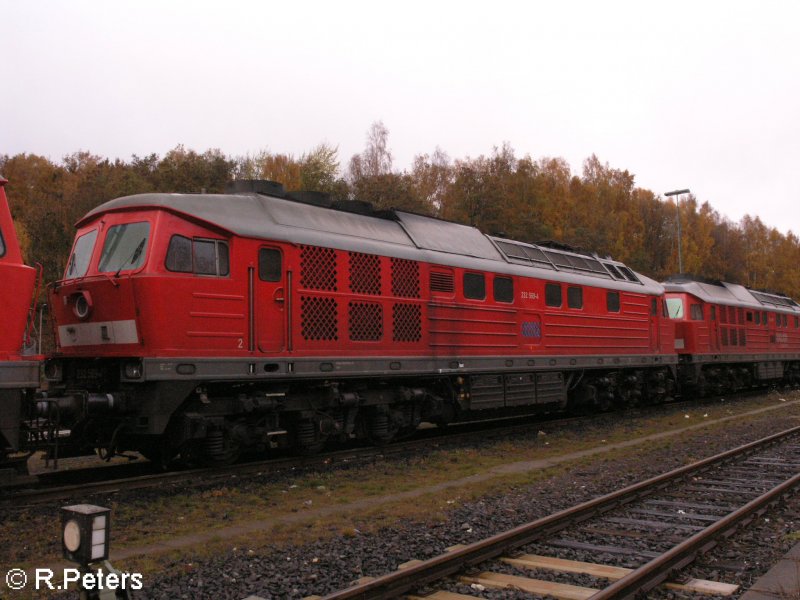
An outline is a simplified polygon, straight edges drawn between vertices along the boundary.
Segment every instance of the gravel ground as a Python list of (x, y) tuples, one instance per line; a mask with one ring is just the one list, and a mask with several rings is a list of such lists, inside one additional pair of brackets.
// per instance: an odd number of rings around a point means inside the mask
[[(665, 448), (639, 448), (618, 459), (599, 457), (568, 472), (531, 484), (462, 504), (459, 500), (453, 504), (445, 521), (403, 521), (374, 533), (360, 533), (358, 519), (350, 535), (330, 538), (319, 524), (321, 540), (306, 545), (250, 549), (243, 545), (210, 557), (184, 557), (168, 566), (162, 575), (146, 578), (146, 589), (136, 597), (173, 599), (218, 598), (242, 599), (252, 594), (268, 599), (299, 598), (314, 594), (322, 595), (346, 587), (360, 577), (385, 574), (410, 559), (426, 559), (442, 553), (448, 546), (470, 543), (682, 465), (687, 461), (705, 457), (784, 429), (794, 423), (764, 417), (757, 420), (729, 425), (722, 435), (690, 434)], [(701, 560), (703, 566), (691, 568), (693, 576), (741, 584), (745, 589), (793, 545), (785, 536), (800, 529), (800, 502), (796, 497), (763, 517), (753, 526), (718, 547)], [(481, 591), (472, 586), (451, 582), (448, 589), (485, 598), (531, 598), (514, 591)], [(676, 592), (665, 592), (657, 598), (688, 598)], [(557, 579), (559, 575), (542, 571), (535, 574), (543, 579)], [(514, 567), (506, 565), (507, 572), (522, 574)], [(597, 583), (589, 576), (583, 585)], [(65, 594), (61, 598), (75, 598), (75, 594)], [(439, 507), (431, 507), (431, 513), (437, 512)], [(624, 566), (617, 556), (615, 564)]]

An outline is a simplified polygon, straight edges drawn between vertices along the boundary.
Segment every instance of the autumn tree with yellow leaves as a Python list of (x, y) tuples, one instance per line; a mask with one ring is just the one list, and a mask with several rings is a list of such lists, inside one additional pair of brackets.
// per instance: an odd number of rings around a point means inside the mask
[(527, 242), (554, 240), (622, 260), (634, 269), (659, 280), (678, 272), (676, 222), (680, 213), (684, 270), (692, 274), (783, 292), (800, 299), (800, 238), (767, 226), (756, 216), (748, 216), (735, 224), (708, 204), (690, 195), (678, 205), (636, 185), (634, 173), (613, 167), (593, 155), (585, 160), (578, 175), (563, 158), (518, 156), (509, 144), (502, 144), (485, 155), (452, 159), (443, 149), (417, 154), (408, 170), (396, 170), (389, 142), (389, 129), (378, 121), (368, 131), (363, 152), (350, 157), (343, 169), (337, 147), (324, 143), (299, 156), (266, 150), (243, 157), (228, 157), (218, 148), (199, 153), (179, 145), (164, 155), (133, 156), (130, 161), (111, 160), (85, 152), (76, 152), (57, 162), (31, 153), (0, 157), (0, 173), (9, 180), (7, 191), (27, 262), (43, 264), (47, 282), (61, 277), (74, 234), (73, 224), (86, 212), (111, 198), (145, 192), (222, 192), (231, 179), (269, 179), (279, 181), (289, 190), (311, 189), (325, 192), (337, 200), (363, 200), (381, 208), (397, 208), (473, 225), (484, 231)]

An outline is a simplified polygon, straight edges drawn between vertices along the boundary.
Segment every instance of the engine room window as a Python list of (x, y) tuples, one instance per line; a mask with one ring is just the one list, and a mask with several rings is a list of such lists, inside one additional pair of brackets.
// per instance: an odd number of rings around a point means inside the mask
[(568, 299), (568, 307), (575, 309), (583, 309), (583, 296), (581, 287), (576, 287), (570, 286), (567, 291)]
[(98, 272), (118, 272), (122, 270), (132, 270), (141, 267), (144, 263), (146, 255), (146, 247), (151, 225), (147, 222), (141, 222), (113, 226), (108, 229), (98, 265)]
[(513, 280), (511, 278), (503, 277), (495, 277), (493, 283), (494, 300), (498, 302), (511, 303), (514, 301)]
[(552, 307), (562, 307), (562, 293), (560, 284), (548, 283), (545, 286), (545, 305)]
[(75, 278), (84, 276), (87, 271), (97, 236), (97, 230), (93, 230), (82, 235), (76, 240), (73, 252), (69, 259), (65, 278)]
[(650, 315), (653, 316), (657, 316), (658, 314), (658, 302), (656, 298), (652, 298), (651, 301), (651, 306)]
[(229, 256), (228, 247), (225, 242), (218, 240), (189, 239), (179, 235), (173, 235), (169, 245), (165, 265), (168, 270), (176, 272), (194, 273), (204, 275), (227, 276), (229, 272)]
[(756, 325), (760, 325), (761, 323), (761, 313), (759, 312), (755, 312), (755, 321), (754, 321)]
[(690, 312), (691, 320), (703, 320), (703, 310), (701, 304), (692, 304), (690, 307)]
[(280, 250), (268, 248), (261, 248), (259, 251), (259, 279), (268, 282), (277, 282), (281, 280), (282, 276), (282, 256)]
[(684, 316), (684, 309), (683, 300), (680, 298), (667, 298), (666, 301), (669, 317), (669, 318), (674, 319), (682, 319)]
[(607, 308), (608, 312), (620, 312), (620, 296), (619, 292), (607, 292)]
[(464, 293), (464, 297), (468, 299), (484, 300), (486, 296), (485, 279), (483, 274), (473, 273), (465, 273), (463, 279)]
[(715, 305), (711, 305), (710, 308), (710, 319), (711, 321), (715, 321), (716, 319), (716, 307)]

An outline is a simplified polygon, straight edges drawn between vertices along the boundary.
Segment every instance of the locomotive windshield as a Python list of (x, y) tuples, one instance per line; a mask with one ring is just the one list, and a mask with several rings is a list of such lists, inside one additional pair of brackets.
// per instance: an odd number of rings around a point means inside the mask
[(4, 256), (6, 251), (5, 246), (4, 240), (3, 238), (2, 231), (0, 231), (0, 257)]
[(666, 301), (667, 308), (668, 310), (669, 318), (674, 319), (682, 319), (684, 316), (684, 306), (682, 298), (667, 298)]
[(149, 222), (140, 222), (113, 226), (109, 228), (98, 265), (98, 272), (116, 272), (138, 268), (145, 262), (146, 248), (150, 226)]
[(69, 260), (65, 279), (81, 277), (85, 275), (89, 265), (90, 260), (97, 236), (97, 230), (96, 229), (82, 235), (76, 240), (73, 252)]

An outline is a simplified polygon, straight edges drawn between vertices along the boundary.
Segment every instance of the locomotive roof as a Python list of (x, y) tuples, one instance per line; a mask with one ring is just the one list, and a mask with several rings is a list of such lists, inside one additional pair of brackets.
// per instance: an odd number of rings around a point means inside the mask
[(184, 194), (148, 193), (117, 198), (94, 208), (76, 224), (81, 228), (105, 212), (147, 209), (163, 209), (201, 220), (239, 236), (329, 247), (343, 250), (379, 254), (465, 268), (508, 273), (571, 283), (652, 294), (664, 293), (661, 284), (632, 271), (619, 262), (582, 253), (523, 243), (485, 235), (476, 228), (435, 218), (395, 210), (369, 214), (336, 209), (260, 193), (210, 194)]
[(761, 310), (768, 309), (781, 312), (800, 313), (800, 306), (792, 299), (787, 296), (768, 292), (753, 290), (741, 285), (726, 282), (699, 280), (688, 277), (674, 277), (666, 281), (664, 285), (667, 292), (673, 292), (688, 293), (695, 296), (704, 302), (756, 309)]

